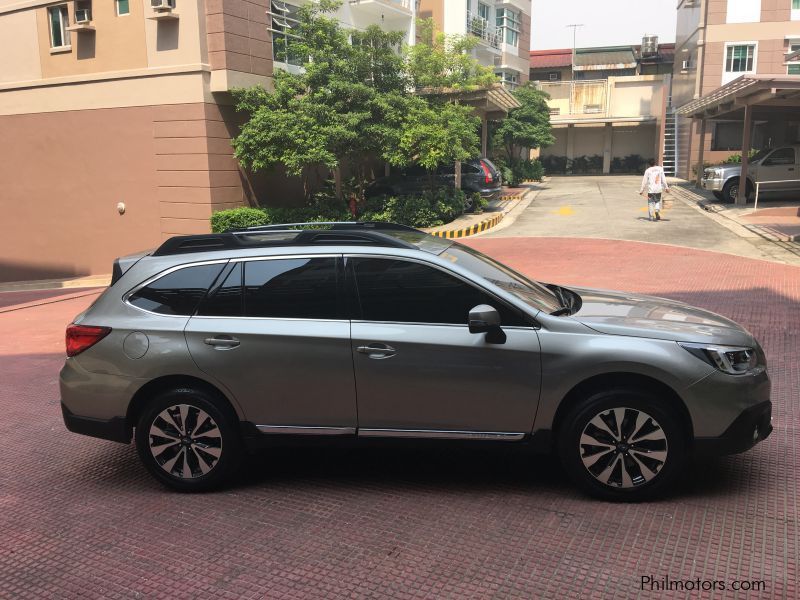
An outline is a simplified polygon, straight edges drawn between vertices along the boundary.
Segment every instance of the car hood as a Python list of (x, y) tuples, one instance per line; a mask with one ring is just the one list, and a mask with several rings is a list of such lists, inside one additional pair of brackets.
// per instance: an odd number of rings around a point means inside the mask
[(582, 303), (578, 312), (571, 317), (601, 333), (687, 342), (704, 342), (727, 345), (751, 345), (755, 343), (752, 335), (735, 322), (720, 315), (680, 302), (656, 297), (593, 289), (570, 288), (581, 296)]

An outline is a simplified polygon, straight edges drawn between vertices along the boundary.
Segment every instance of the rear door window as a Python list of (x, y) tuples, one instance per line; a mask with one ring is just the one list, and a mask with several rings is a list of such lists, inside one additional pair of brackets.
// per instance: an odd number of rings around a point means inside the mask
[(224, 267), (224, 263), (190, 266), (181, 268), (166, 274), (153, 281), (132, 294), (128, 299), (128, 303), (141, 309), (158, 314), (187, 316), (192, 315), (201, 299), (206, 295), (207, 291)]
[(336, 319), (345, 318), (339, 286), (340, 261), (334, 257), (302, 257), (249, 261), (236, 263), (221, 278), (221, 283), (214, 286), (198, 311), (199, 316), (275, 318), (300, 319)]

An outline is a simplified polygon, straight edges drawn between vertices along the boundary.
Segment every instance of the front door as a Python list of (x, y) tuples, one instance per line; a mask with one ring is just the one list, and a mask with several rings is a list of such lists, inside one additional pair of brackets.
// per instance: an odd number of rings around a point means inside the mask
[(796, 170), (796, 154), (794, 148), (788, 147), (777, 149), (766, 157), (758, 167), (757, 176), (757, 181), (762, 182), (774, 182), (760, 186), (760, 193), (780, 192), (799, 188), (798, 184), (792, 180), (798, 180), (798, 173)]
[(341, 301), (342, 260), (337, 256), (299, 256), (231, 262), (198, 310), (198, 314), (189, 320), (185, 332), (191, 354), (199, 368), (224, 385), (241, 405), (247, 419), (266, 433), (353, 434), (356, 426), (355, 386), (350, 346), (350, 324)]
[[(381, 436), (515, 439), (531, 431), (539, 396), (540, 378), (539, 340), (536, 332), (517, 310), (463, 279), (429, 264), (406, 258), (347, 257), (348, 275), (355, 283), (357, 298), (352, 330), (353, 359), (356, 372), (359, 436)], [(470, 334), (467, 323), (469, 310), (478, 304), (490, 304), (499, 310), (507, 339), (503, 344), (488, 343), (485, 334)]]

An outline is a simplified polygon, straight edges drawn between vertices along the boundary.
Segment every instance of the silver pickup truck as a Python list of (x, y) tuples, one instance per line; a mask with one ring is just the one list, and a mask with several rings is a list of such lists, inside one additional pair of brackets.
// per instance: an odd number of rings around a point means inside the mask
[[(747, 176), (747, 195), (749, 200), (755, 194), (755, 182), (761, 182), (760, 194), (768, 194), (794, 192), (800, 192), (800, 166), (797, 162), (800, 155), (800, 145), (761, 150), (750, 160)], [(704, 169), (701, 187), (712, 192), (717, 198), (726, 202), (734, 202), (739, 190), (741, 175), (741, 164), (724, 164)]]

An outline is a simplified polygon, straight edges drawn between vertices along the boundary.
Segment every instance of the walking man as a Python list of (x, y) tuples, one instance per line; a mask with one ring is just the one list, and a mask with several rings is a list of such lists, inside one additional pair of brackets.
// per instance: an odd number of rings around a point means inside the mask
[(661, 220), (662, 198), (662, 193), (669, 191), (669, 186), (666, 180), (666, 176), (662, 166), (656, 165), (654, 158), (648, 161), (649, 168), (645, 171), (640, 189), (640, 195), (644, 195), (646, 189), (648, 201), (648, 213), (650, 221), (657, 221)]

